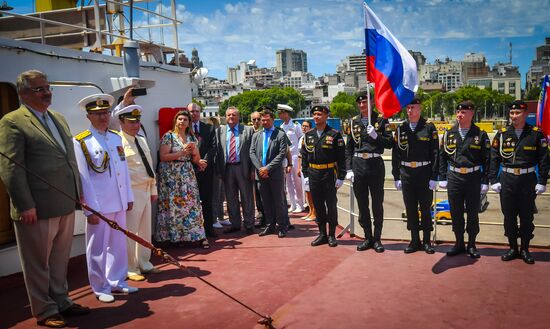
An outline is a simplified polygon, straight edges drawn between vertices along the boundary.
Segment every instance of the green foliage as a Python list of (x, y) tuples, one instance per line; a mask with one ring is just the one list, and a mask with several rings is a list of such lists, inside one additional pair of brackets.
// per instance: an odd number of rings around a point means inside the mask
[(525, 97), (525, 100), (538, 100), (540, 96), (541, 90), (540, 86), (535, 86), (528, 91)]
[(343, 119), (347, 119), (352, 117), (357, 114), (358, 114), (358, 111), (355, 105), (352, 105), (348, 103), (336, 103), (332, 102), (330, 106), (331, 116), (337, 118)]
[(289, 87), (283, 88), (276, 87), (264, 90), (256, 90), (246, 91), (241, 94), (230, 97), (228, 100), (223, 101), (220, 105), (220, 114), (225, 116), (225, 112), (230, 105), (238, 108), (241, 115), (241, 119), (245, 119), (260, 106), (268, 106), (275, 110), (278, 103), (279, 104), (286, 104), (290, 106), (294, 109), (292, 116), (295, 117), (297, 112), (305, 107), (305, 98), (295, 89)]
[(203, 103), (197, 99), (193, 97), (192, 100), (192, 102), (198, 105), (203, 109), (205, 108), (205, 104)]
[(478, 113), (478, 118), (490, 118), (502, 116), (502, 109), (514, 100), (513, 95), (502, 94), (488, 88), (484, 89), (474, 86), (464, 86), (452, 92), (443, 93), (438, 91), (430, 94), (424, 93), (422, 97), (423, 105), (423, 115), (430, 117), (432, 112), (435, 118), (439, 120), (441, 115), (447, 118), (453, 117), (457, 104), (465, 100), (470, 100), (474, 103)]

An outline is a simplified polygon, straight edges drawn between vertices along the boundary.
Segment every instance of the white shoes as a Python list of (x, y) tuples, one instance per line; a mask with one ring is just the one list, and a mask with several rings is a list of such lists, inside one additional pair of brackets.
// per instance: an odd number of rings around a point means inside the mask
[(223, 225), (218, 221), (217, 221), (211, 226), (214, 228), (219, 229), (223, 228)]
[(96, 298), (100, 301), (104, 303), (111, 303), (115, 301), (115, 298), (110, 294), (100, 293), (96, 295)]
[(227, 219), (225, 220), (219, 221), (220, 224), (226, 226), (230, 226), (232, 225), (230, 221)]
[(291, 212), (294, 213), (302, 213), (304, 211), (302, 207), (298, 206)]
[(113, 287), (112, 292), (119, 293), (124, 293), (128, 294), (137, 292), (139, 289), (135, 287), (127, 286), (129, 287), (120, 287), (114, 288)]

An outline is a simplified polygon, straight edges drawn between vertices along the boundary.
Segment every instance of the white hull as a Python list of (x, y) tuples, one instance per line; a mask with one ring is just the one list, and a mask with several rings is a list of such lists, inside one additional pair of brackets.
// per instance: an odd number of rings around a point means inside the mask
[[(82, 111), (76, 105), (79, 100), (88, 95), (102, 92), (111, 94), (117, 99), (126, 90), (121, 88), (132, 82), (123, 77), (122, 58), (100, 54), (84, 52), (52, 46), (0, 38), (0, 83), (10, 83), (15, 88), (16, 77), (22, 72), (33, 68), (45, 72), (52, 83), (53, 99), (51, 108), (63, 114), (68, 121), (73, 135), (89, 127), (89, 122)], [(140, 79), (154, 81), (154, 87), (147, 90), (147, 96), (139, 97), (136, 102), (145, 109), (141, 119), (148, 136), (148, 141), (156, 161), (156, 151), (159, 145), (158, 112), (161, 107), (183, 107), (191, 101), (191, 89), (188, 69), (169, 65), (141, 62)], [(2, 248), (0, 245), (0, 277), (21, 271), (16, 246)], [(75, 235), (72, 251), (73, 256), (85, 253), (83, 238), (85, 225), (83, 213), (78, 211), (76, 216)], [(8, 213), (3, 208), (1, 214)], [(64, 81), (63, 85), (55, 83)]]

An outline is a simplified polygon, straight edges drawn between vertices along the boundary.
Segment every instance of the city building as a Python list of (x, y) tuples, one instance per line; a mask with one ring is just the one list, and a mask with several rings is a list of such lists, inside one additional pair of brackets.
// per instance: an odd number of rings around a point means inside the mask
[(198, 50), (195, 48), (192, 49), (192, 54), (191, 61), (193, 64), (194, 68), (201, 68), (203, 67), (203, 63), (200, 59), (198, 54)]
[(442, 61), (437, 58), (434, 64), (425, 64), (420, 66), (419, 73), (419, 80), (421, 88), (423, 83), (440, 83), (444, 91), (449, 91), (457, 89), (463, 86), (464, 82), (463, 77), (463, 62), (459, 61), (454, 61), (448, 58)]
[(527, 73), (526, 80), (526, 89), (527, 91), (536, 86), (540, 86), (542, 82), (544, 75), (550, 75), (550, 37), (545, 37), (545, 44), (536, 48), (536, 57), (532, 62), (530, 67)]
[(313, 82), (315, 78), (311, 73), (300, 71), (293, 71), (287, 76), (283, 76), (282, 79), (285, 87), (291, 87), (298, 90), (302, 85)]
[(281, 50), (276, 50), (276, 70), (281, 73), (282, 76), (286, 76), (288, 74), (293, 71), (299, 71), (306, 72), (308, 71), (307, 62), (307, 54), (301, 50), (287, 49)]

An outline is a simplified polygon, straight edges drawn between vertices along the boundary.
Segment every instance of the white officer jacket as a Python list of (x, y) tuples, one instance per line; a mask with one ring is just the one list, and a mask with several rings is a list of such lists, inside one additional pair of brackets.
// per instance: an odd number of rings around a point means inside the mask
[[(89, 165), (84, 154), (81, 142), (75, 138), (73, 139), (76, 158), (82, 183), (82, 196), (85, 203), (102, 214), (112, 213), (127, 210), (128, 203), (134, 201), (134, 197), (131, 189), (131, 183), (128, 169), (121, 138), (116, 132), (109, 130), (104, 134), (99, 133), (95, 128), (90, 127), (91, 134), (82, 139), (86, 146), (90, 155), (90, 159), (95, 166), (100, 166), (103, 161), (105, 152), (107, 152), (109, 157), (109, 167), (104, 172), (100, 173), (93, 170)], [(84, 209), (84, 214), (87, 216), (92, 213)]]
[(294, 156), (298, 156), (299, 152), (299, 141), (303, 134), (301, 130), (301, 126), (298, 124), (294, 123), (292, 119), (290, 119), (288, 123), (289, 124), (282, 123), (280, 127), (284, 130), (288, 137), (291, 143), (290, 147), (289, 147), (291, 155)]

